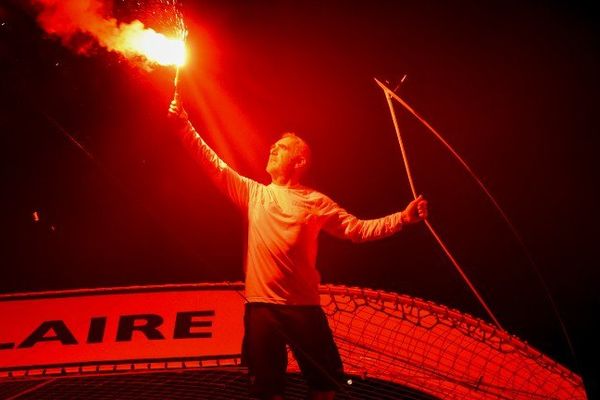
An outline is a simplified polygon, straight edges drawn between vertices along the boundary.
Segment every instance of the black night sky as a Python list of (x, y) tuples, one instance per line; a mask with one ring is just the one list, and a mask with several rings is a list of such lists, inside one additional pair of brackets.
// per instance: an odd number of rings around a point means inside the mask
[[(191, 58), (182, 72), (181, 90), (193, 123), (219, 153), (240, 172), (266, 184), (267, 146), (285, 131), (294, 130), (313, 147), (314, 163), (309, 183), (361, 218), (372, 218), (402, 209), (411, 196), (385, 97), (372, 77), (397, 85), (407, 75), (398, 92), (454, 146), (493, 193), (519, 231), (536, 267), (532, 264), (496, 210), (466, 172), (427, 131), (398, 106), (398, 114), (417, 187), (429, 200), (431, 221), (504, 326), (509, 331), (584, 376), (591, 398), (598, 393), (596, 349), (600, 275), (594, 241), (598, 238), (598, 183), (596, 147), (598, 133), (600, 20), (592, 4), (579, 1), (440, 2), (406, 1), (345, 2), (341, 1), (186, 1), (182, 3)], [(21, 0), (1, 2), (0, 13), (2, 274), (0, 289), (2, 293), (141, 284), (242, 280), (244, 219), (196, 166), (178, 142), (165, 116), (173, 91), (174, 68), (158, 66), (149, 71), (97, 46), (82, 56), (43, 31), (36, 22), (35, 9)], [(420, 297), (489, 319), (424, 226), (418, 226), (379, 242), (357, 245), (322, 236), (318, 264), (325, 282), (374, 288)], [(549, 292), (574, 344), (576, 359), (572, 356), (549, 298)], [(112, 12), (121, 19), (143, 18), (116, 0)]]

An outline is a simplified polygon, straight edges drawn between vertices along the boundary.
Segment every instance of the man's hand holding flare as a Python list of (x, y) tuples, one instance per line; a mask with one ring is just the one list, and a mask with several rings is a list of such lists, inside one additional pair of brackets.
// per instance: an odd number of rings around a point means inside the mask
[(188, 115), (183, 106), (178, 93), (176, 91), (174, 98), (170, 104), (168, 112), (168, 117), (174, 120), (176, 120), (182, 123), (186, 123), (188, 120)]

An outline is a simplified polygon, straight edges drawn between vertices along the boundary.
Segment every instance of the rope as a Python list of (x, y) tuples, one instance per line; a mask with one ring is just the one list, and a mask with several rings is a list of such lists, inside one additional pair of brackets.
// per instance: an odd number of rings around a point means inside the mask
[[(444, 252), (452, 263), (475, 296), (492, 320), (498, 327), (503, 330), (502, 326), (481, 295), (472, 283), (465, 273), (463, 269), (451, 253), (448, 248), (433, 228), (429, 221), (425, 220), (424, 222), (429, 230)], [(410, 170), (407, 156), (402, 139), (397, 119), (393, 108), (392, 97), (393, 93), (382, 84), (376, 80), (380, 86), (384, 89), (387, 101), (396, 133), (399, 143), (409, 183), (413, 196), (416, 200), (417, 194), (412, 175)]]

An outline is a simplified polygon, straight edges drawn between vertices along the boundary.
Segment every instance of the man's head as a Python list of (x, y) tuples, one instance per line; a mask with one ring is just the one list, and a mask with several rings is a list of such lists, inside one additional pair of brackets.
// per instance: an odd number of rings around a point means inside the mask
[(310, 164), (311, 152), (309, 147), (304, 140), (299, 137), (294, 133), (289, 132), (283, 134), (280, 139), (271, 146), (266, 171), (270, 174), (273, 181), (279, 183), (297, 183), (308, 169)]

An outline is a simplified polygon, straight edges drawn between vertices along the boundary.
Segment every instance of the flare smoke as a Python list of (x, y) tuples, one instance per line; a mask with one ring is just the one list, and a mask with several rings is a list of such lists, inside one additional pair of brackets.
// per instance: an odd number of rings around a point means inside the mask
[(128, 58), (133, 58), (142, 56), (150, 61), (165, 65), (178, 65), (183, 64), (185, 51), (181, 40), (169, 39), (149, 28), (145, 28), (143, 23), (138, 20), (128, 23), (121, 23), (111, 16), (109, 7), (102, 0), (32, 0), (33, 4), (39, 9), (38, 21), (41, 26), (48, 34), (58, 36), (65, 45), (72, 47), (80, 53), (87, 53), (92, 46), (90, 40), (80, 41), (83, 35), (94, 39), (101, 46), (111, 51), (118, 52)]

